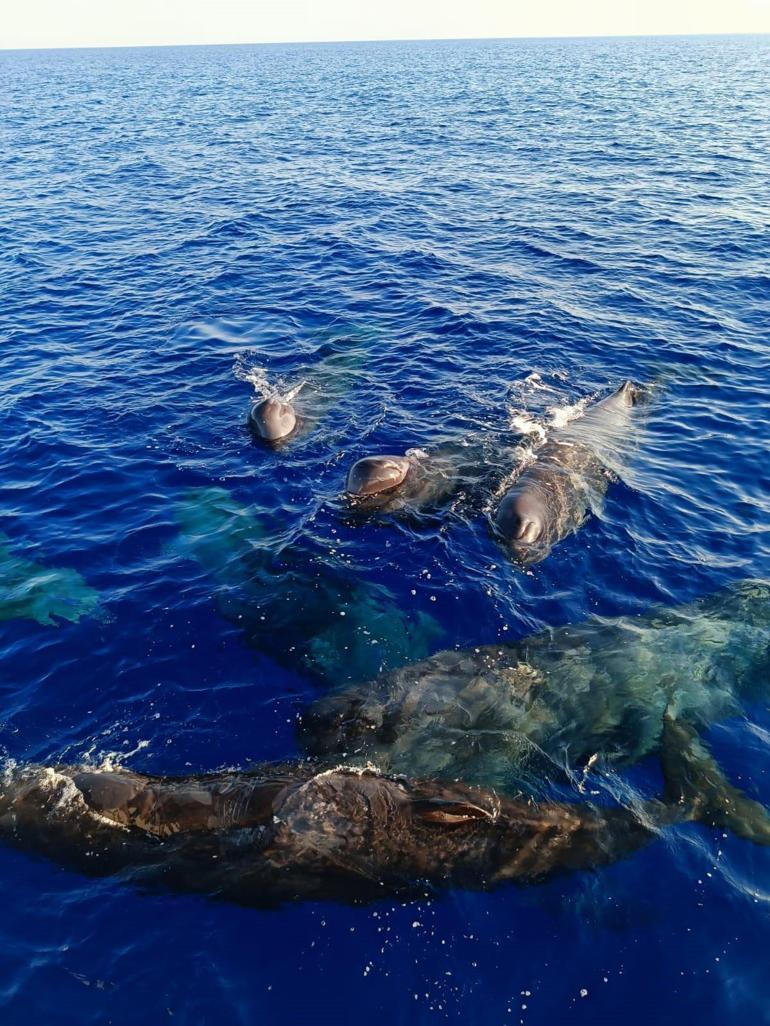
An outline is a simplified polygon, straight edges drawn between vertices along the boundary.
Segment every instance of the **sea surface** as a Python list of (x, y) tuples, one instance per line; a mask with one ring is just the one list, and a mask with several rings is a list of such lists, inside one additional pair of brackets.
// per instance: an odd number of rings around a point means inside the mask
[[(267, 630), (249, 630), (221, 597), (244, 584), (239, 553), (252, 542), (275, 559), (266, 615), (296, 578), (336, 575), (360, 595), (385, 594), (394, 624), (382, 665), (438, 648), (517, 639), (549, 626), (691, 601), (731, 582), (770, 575), (770, 37), (700, 37), (36, 51), (0, 53), (0, 422), (0, 753), (7, 761), (116, 763), (157, 774), (194, 772), (296, 756), (295, 717), (326, 686), (286, 655), (294, 621), (283, 619), (280, 653)], [(262, 911), (185, 895), (145, 894), (115, 879), (90, 880), (27, 853), (0, 846), (0, 1021), (6, 1026), (430, 1023), (535, 1024), (770, 1023), (770, 850), (691, 823), (611, 867), (534, 886), (362, 906), (312, 903)], [(351, 520), (340, 501), (346, 470), (357, 457), (473, 437), (526, 447), (628, 377), (652, 390), (639, 443), (598, 515), (533, 568), (514, 568), (490, 534), (488, 509), (453, 503), (438, 516), (373, 523)], [(755, 797), (770, 804), (770, 714), (766, 697), (707, 735), (727, 774)], [(253, 444), (245, 420), (255, 397), (296, 390), (316, 406), (312, 429), (276, 453)], [(661, 775), (654, 758), (630, 771), (628, 787), (655, 794)], [(342, 680), (348, 663), (344, 649), (327, 653)], [(212, 504), (233, 516), (207, 520)], [(285, 553), (295, 576), (280, 576)]]

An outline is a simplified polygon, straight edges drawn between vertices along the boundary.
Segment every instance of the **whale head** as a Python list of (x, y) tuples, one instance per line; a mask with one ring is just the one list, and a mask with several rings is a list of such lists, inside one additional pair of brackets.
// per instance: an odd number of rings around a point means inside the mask
[(403, 486), (410, 472), (411, 462), (406, 456), (381, 455), (365, 457), (357, 461), (351, 468), (348, 474), (345, 490), (348, 498), (354, 501), (375, 502), (382, 497), (391, 495)]
[(433, 781), (415, 781), (389, 776), (371, 767), (341, 766), (319, 773), (292, 791), (280, 809), (271, 849), (271, 861), (290, 872), (310, 867), (316, 880), (325, 872), (348, 897), (356, 883), (380, 898), (383, 886), (413, 889), (416, 876), (463, 882), (507, 870), (515, 851), (522, 847), (516, 807), (503, 819), (500, 800), (495, 793), (454, 783)]
[(494, 519), (494, 528), (496, 533), (510, 551), (516, 560), (526, 565), (542, 561), (552, 549), (548, 539), (547, 522), (547, 515), (539, 492), (530, 488), (519, 490), (513, 489), (504, 496), (496, 512)]
[(286, 439), (295, 431), (298, 421), (296, 412), (292, 404), (274, 397), (269, 397), (260, 402), (253, 407), (249, 416), (249, 423), (255, 433), (263, 440), (269, 443), (276, 443)]

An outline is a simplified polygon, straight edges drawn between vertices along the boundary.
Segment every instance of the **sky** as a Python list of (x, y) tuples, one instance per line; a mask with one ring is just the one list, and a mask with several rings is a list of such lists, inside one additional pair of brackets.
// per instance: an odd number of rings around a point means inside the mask
[(770, 0), (5, 0), (0, 25), (0, 49), (58, 47), (408, 39), (727, 33), (770, 33)]

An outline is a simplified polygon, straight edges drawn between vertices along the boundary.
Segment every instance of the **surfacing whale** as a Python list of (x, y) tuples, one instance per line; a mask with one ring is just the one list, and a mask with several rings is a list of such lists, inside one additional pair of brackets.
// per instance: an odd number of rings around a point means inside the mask
[(387, 513), (406, 508), (417, 510), (438, 506), (452, 496), (460, 486), (461, 469), (458, 463), (456, 452), (445, 447), (431, 453), (418, 449), (409, 450), (403, 455), (372, 455), (361, 458), (350, 468), (345, 485), (345, 496), (356, 511), (368, 513), (374, 512)]
[(627, 380), (616, 392), (589, 407), (583, 416), (560, 429), (536, 451), (534, 462), (524, 467), (501, 499), (493, 519), (494, 532), (515, 559), (523, 564), (533, 564), (545, 559), (554, 546), (577, 530), (591, 512), (599, 512), (615, 467), (622, 464), (634, 430), (632, 413), (642, 394), (638, 387)]
[(358, 460), (349, 470), (345, 486), (345, 498), (352, 509), (360, 514), (421, 513), (437, 509), (456, 497), (462, 497), (472, 504), (486, 494), (491, 494), (510, 467), (511, 457), (510, 447), (475, 440), (469, 441), (445, 442), (430, 450), (410, 449), (403, 455), (369, 455)]
[(266, 442), (274, 445), (288, 440), (298, 429), (301, 423), (301, 419), (292, 403), (275, 396), (270, 396), (255, 404), (251, 409), (249, 415), (249, 425), (253, 433)]
[(340, 338), (334, 342), (328, 342), (318, 348), (314, 362), (302, 365), (291, 383), (282, 378), (270, 381), (264, 368), (248, 364), (255, 355), (238, 357), (235, 371), (236, 377), (253, 385), (255, 395), (247, 422), (252, 435), (259, 443), (276, 450), (280, 450), (304, 437), (322, 422), (330, 409), (343, 400), (357, 380), (368, 349), (363, 339), (357, 340)]
[[(557, 872), (596, 868), (628, 855), (652, 840), (664, 825), (697, 819), (718, 824), (724, 795), (712, 786), (709, 759), (675, 736), (664, 760), (667, 787), (664, 801), (649, 800), (638, 810), (553, 802), (537, 804), (461, 784), (393, 778), (368, 768), (339, 767), (321, 771), (304, 763), (256, 770), (174, 778), (150, 777), (123, 770), (102, 771), (79, 767), (8, 767), (0, 784), (0, 838), (90, 875), (120, 874), (138, 885), (198, 892), (251, 905), (266, 906), (305, 899), (376, 900), (391, 895), (407, 896), (449, 886), (488, 889), (508, 881), (537, 882)], [(745, 836), (764, 844), (770, 843), (770, 822), (763, 807), (743, 801), (740, 822)]]
[(383, 675), (365, 684), (328, 693), (300, 715), (300, 737), (307, 751), (319, 755), (369, 759), (384, 770), (420, 776), (458, 777), (486, 786), (519, 787), (538, 794), (544, 779), (570, 778), (595, 763), (618, 768), (660, 751), (664, 713), (697, 731), (742, 712), (742, 701), (767, 696), (770, 676), (770, 582), (745, 580), (708, 597), (674, 609), (658, 609), (639, 617), (598, 618), (548, 631), (510, 645), (484, 645), (473, 649), (446, 651)]

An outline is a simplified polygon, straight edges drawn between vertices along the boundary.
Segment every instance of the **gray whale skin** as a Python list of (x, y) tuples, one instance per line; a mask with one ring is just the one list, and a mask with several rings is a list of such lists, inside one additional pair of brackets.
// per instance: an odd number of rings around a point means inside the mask
[(294, 407), (291, 403), (275, 397), (268, 397), (254, 405), (250, 411), (248, 421), (253, 434), (269, 445), (276, 446), (290, 438), (298, 430), (300, 419)]
[(546, 558), (553, 547), (578, 529), (591, 511), (600, 508), (612, 476), (611, 465), (622, 463), (627, 456), (634, 429), (632, 412), (644, 393), (639, 388), (627, 380), (617, 391), (589, 407), (583, 416), (561, 429), (535, 453), (535, 461), (523, 469), (503, 496), (493, 517), (493, 531), (515, 560), (526, 565), (537, 563)]

